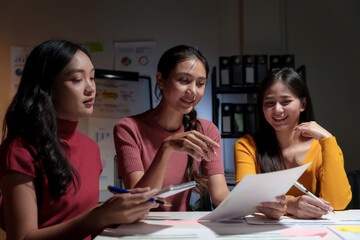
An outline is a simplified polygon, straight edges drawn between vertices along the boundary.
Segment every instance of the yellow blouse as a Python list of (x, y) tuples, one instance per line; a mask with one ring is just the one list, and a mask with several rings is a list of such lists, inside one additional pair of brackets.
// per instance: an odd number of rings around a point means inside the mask
[[(302, 164), (303, 165), (310, 162), (313, 162), (306, 170), (299, 179), (298, 182), (314, 194), (322, 198), (330, 203), (334, 210), (344, 210), (351, 200), (352, 196), (351, 188), (348, 181), (346, 173), (344, 169), (344, 160), (342, 152), (338, 145), (335, 137), (330, 137), (320, 140), (314, 139), (306, 156)], [(234, 157), (236, 184), (247, 174), (254, 174), (261, 173), (259, 164), (256, 158), (256, 145), (253, 137), (249, 135), (246, 135), (236, 141), (234, 148)], [(294, 186), (286, 194), (297, 197), (304, 194)]]

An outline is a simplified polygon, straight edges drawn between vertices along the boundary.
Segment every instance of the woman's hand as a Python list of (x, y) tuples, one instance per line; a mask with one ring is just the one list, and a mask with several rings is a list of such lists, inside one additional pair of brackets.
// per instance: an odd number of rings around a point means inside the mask
[(214, 148), (220, 148), (219, 144), (214, 141), (208, 137), (202, 134), (195, 130), (176, 134), (170, 136), (163, 140), (163, 146), (173, 151), (182, 152), (186, 153), (195, 159), (199, 161), (203, 158), (207, 161), (210, 161), (210, 157), (209, 154), (215, 155), (217, 154)]
[(148, 202), (148, 200), (154, 196), (158, 191), (156, 188), (151, 190), (148, 186), (147, 188), (137, 188), (130, 191), (137, 194), (116, 194), (112, 197), (106, 201), (99, 205), (95, 211), (98, 211), (99, 216), (99, 220), (101, 223), (100, 227), (104, 227), (112, 224), (116, 224), (129, 223), (144, 219), (149, 213), (149, 210), (152, 208), (158, 207), (158, 203)]
[(301, 195), (303, 196), (295, 197), (291, 197), (288, 199), (287, 208), (287, 213), (293, 215), (298, 218), (310, 219), (311, 218), (319, 218), (323, 215), (327, 214), (329, 211), (333, 211), (333, 209), (330, 205), (330, 203), (324, 200), (323, 199), (323, 203), (307, 195)]
[(299, 137), (300, 136), (312, 138), (319, 140), (332, 136), (333, 135), (314, 121), (309, 121), (311, 122), (304, 122), (300, 124), (294, 128), (295, 133), (294, 136), (295, 139)]
[(286, 208), (287, 199), (285, 195), (280, 195), (282, 196), (278, 196), (275, 198), (279, 201), (277, 202), (263, 202), (260, 207), (259, 205), (257, 208), (257, 210), (265, 215), (270, 218), (275, 219), (279, 219), (282, 215), (283, 217), (285, 210), (286, 212), (287, 206)]

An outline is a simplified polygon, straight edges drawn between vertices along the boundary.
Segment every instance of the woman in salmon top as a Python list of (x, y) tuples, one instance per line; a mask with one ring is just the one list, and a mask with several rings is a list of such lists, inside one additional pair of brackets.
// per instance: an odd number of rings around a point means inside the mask
[[(198, 192), (203, 193), (209, 191), (213, 205), (216, 207), (229, 193), (224, 174), (221, 147), (221, 137), (217, 128), (212, 122), (197, 117), (195, 107), (199, 102), (204, 94), (209, 69), (207, 61), (200, 51), (190, 46), (180, 45), (169, 49), (161, 57), (158, 64), (156, 76), (157, 85), (160, 90), (161, 100), (156, 108), (138, 115), (121, 119), (114, 128), (114, 137), (117, 156), (119, 177), (123, 179), (125, 186), (129, 188), (151, 186), (149, 187), (160, 189), (172, 184), (178, 184), (193, 180), (199, 183)], [(174, 205), (170, 208), (161, 206), (155, 210), (170, 211), (185, 211), (190, 210), (189, 199), (190, 201), (190, 190), (172, 196), (166, 199)], [(265, 203), (262, 212), (273, 218), (279, 218), (283, 213), (285, 201), (285, 196), (280, 196), (277, 202)]]

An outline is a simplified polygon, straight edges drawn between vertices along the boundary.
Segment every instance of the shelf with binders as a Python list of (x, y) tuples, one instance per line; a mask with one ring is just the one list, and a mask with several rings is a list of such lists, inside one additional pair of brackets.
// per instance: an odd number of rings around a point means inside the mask
[(253, 134), (256, 132), (239, 132), (237, 133), (221, 133), (221, 137), (224, 138), (236, 138), (236, 139), (240, 138), (245, 135), (248, 134)]
[(263, 54), (261, 55), (236, 55), (224, 57), (219, 57), (219, 77), (217, 82), (216, 68), (213, 72), (212, 90), (213, 96), (213, 120), (220, 130), (223, 138), (239, 138), (245, 134), (255, 132), (255, 125), (250, 123), (252, 120), (255, 124), (255, 109), (256, 95), (258, 91), (258, 86), (262, 79), (264, 79), (268, 71), (268, 56)]
[(220, 112), (219, 116), (220, 124), (219, 123), (222, 138), (239, 138), (247, 134), (255, 134), (256, 110), (256, 105), (254, 102), (250, 101), (239, 103), (230, 102), (232, 103), (227, 102), (219, 104)]
[[(218, 127), (221, 132), (223, 138), (237, 138), (247, 134), (251, 134), (255, 132), (256, 113), (255, 109), (256, 98), (259, 86), (266, 76), (268, 72), (286, 67), (295, 69), (295, 56), (290, 54), (280, 55), (273, 55), (259, 54), (257, 55), (236, 55), (219, 57), (219, 73), (217, 75), (215, 66), (212, 73), (212, 89), (213, 111), (213, 121)], [(305, 66), (301, 66), (297, 71), (305, 78)]]
[(213, 111), (213, 122), (220, 130), (222, 138), (239, 138), (246, 134), (255, 132), (255, 105), (258, 86), (251, 84), (239, 86), (218, 86), (216, 76), (216, 67), (214, 67), (212, 73), (212, 89)]
[(257, 93), (258, 89), (258, 86), (252, 85), (248, 85), (250, 86), (219, 86), (215, 88), (215, 93), (218, 94), (222, 94), (239, 93)]
[[(248, 133), (254, 133), (255, 129), (255, 125), (252, 126), (253, 131), (247, 131), (245, 126), (249, 127), (249, 123), (255, 123), (255, 105), (258, 88), (255, 84), (249, 84), (241, 86), (224, 86), (219, 84), (217, 80), (217, 75), (216, 66), (212, 70), (211, 80), (212, 86), (212, 110), (214, 124), (218, 127), (221, 134), (222, 150), (222, 156), (226, 180), (229, 188), (233, 188), (235, 185), (235, 172), (233, 160), (233, 150), (236, 140)], [(247, 110), (247, 106), (252, 106), (251, 110), (252, 114), (245, 117), (245, 111)], [(223, 116), (224, 111), (227, 113)], [(228, 110), (224, 108), (228, 106)], [(249, 116), (253, 116), (250, 119)], [(226, 129), (224, 130), (224, 124)]]

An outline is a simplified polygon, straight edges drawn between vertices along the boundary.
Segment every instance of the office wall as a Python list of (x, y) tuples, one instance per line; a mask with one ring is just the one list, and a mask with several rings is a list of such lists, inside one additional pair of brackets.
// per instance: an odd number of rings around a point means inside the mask
[[(217, 57), (221, 55), (268, 53), (266, 54), (292, 53), (296, 55), (296, 65), (306, 64), (308, 83), (313, 98), (316, 117), (319, 122), (337, 137), (346, 159), (345, 164), (348, 169), (360, 169), (360, 162), (357, 157), (357, 144), (356, 137), (360, 132), (359, 126), (360, 110), (356, 107), (359, 78), (356, 74), (356, 59), (359, 54), (359, 15), (355, 12), (360, 3), (356, 0), (343, 1), (339, 0), (304, 1), (288, 0), (233, 0), (223, 1), (219, 0), (149, 1), (143, 0), (129, 1), (109, 0), (100, 2), (95, 0), (81, 1), (72, 1), (66, 0), (59, 2), (40, 0), (35, 1), (15, 0), (11, 1), (0, 1), (0, 119), (2, 119), (10, 98), (10, 46), (33, 46), (48, 39), (67, 39), (84, 44), (100, 40), (104, 45), (104, 52), (92, 54), (96, 68), (113, 68), (113, 42), (120, 41), (154, 40), (157, 44), (155, 54), (157, 58), (166, 49), (176, 44), (191, 44), (199, 47), (208, 59), (211, 66), (218, 66)], [(201, 117), (211, 120), (211, 87), (209, 83), (204, 98), (197, 108)]]
[[(210, 66), (218, 66), (218, 56), (224, 55), (265, 53), (270, 54), (292, 53), (296, 55), (296, 65), (306, 64), (308, 83), (313, 99), (317, 121), (335, 135), (344, 152), (346, 169), (360, 169), (360, 162), (357, 157), (357, 144), (356, 137), (360, 132), (359, 126), (360, 110), (356, 106), (356, 97), (360, 82), (356, 70), (357, 57), (360, 53), (359, 46), (359, 16), (356, 12), (360, 3), (356, 0), (343, 1), (339, 0), (326, 1), (266, 0), (201, 0), (167, 1), (157, 0), (149, 1), (143, 0), (129, 1), (109, 0), (101, 2), (95, 0), (81, 1), (72, 1), (66, 0), (59, 2), (40, 0), (35, 1), (15, 0), (0, 2), (0, 119), (2, 119), (10, 98), (10, 46), (33, 46), (48, 39), (66, 39), (85, 44), (100, 40), (104, 45), (104, 52), (92, 54), (96, 68), (113, 69), (113, 42), (118, 41), (154, 40), (157, 44), (155, 54), (157, 59), (163, 51), (176, 44), (188, 44), (198, 46), (209, 60)], [(211, 85), (208, 84), (204, 98), (197, 107), (200, 117), (211, 119)], [(227, 154), (227, 158), (231, 161), (232, 154)]]
[(354, 0), (342, 1), (338, 0), (324, 1), (286, 1), (286, 10), (287, 30), (286, 34), (288, 50), (297, 55), (299, 63), (306, 64), (308, 82), (314, 105), (316, 119), (326, 128), (337, 137), (338, 142), (344, 153), (346, 169), (360, 169), (359, 145), (358, 136), (360, 136), (360, 112), (359, 101), (360, 77), (359, 73), (360, 61), (360, 16), (358, 11), (360, 7), (360, 1)]
[(360, 169), (360, 160), (358, 152), (358, 137), (360, 133), (360, 112), (358, 94), (360, 87), (360, 75), (358, 75), (360, 50), (360, 16), (357, 12), (360, 8), (360, 2), (356, 0), (343, 1), (339, 0), (328, 1), (324, 0), (319, 1), (305, 0), (301, 1), (293, 0), (244, 0), (244, 52), (249, 54), (254, 53), (281, 54), (288, 53), (296, 55), (295, 66), (306, 65), (306, 76), (313, 102), (316, 121), (338, 138), (337, 140), (344, 153), (346, 169)]
[[(219, 19), (218, 15), (223, 6), (233, 11), (233, 16), (239, 12), (233, 5), (237, 6), (237, 0), (233, 0), (224, 2), (215, 0), (186, 0), (170, 1), (154, 0), (150, 1), (144, 0), (129, 1), (119, 0), (113, 0), (99, 1), (95, 0), (77, 1), (66, 0), (62, 1), (52, 1), (40, 0), (32, 1), (20, 0), (4, 1), (0, 0), (0, 119), (2, 120), (10, 99), (10, 46), (33, 46), (49, 39), (65, 39), (84, 44), (99, 41), (104, 44), (104, 53), (92, 53), (96, 68), (113, 69), (114, 50), (113, 43), (117, 41), (133, 41), (154, 40), (156, 44), (155, 57), (159, 58), (166, 49), (178, 44), (188, 44), (198, 47), (208, 59), (210, 67), (216, 65), (219, 46), (218, 31)], [(200, 116), (207, 119), (211, 119), (211, 84), (208, 84), (204, 98), (199, 104), (197, 108)], [(230, 49), (233, 44), (237, 44), (237, 39), (229, 36), (235, 35), (231, 23), (220, 29), (225, 37), (219, 41)]]

